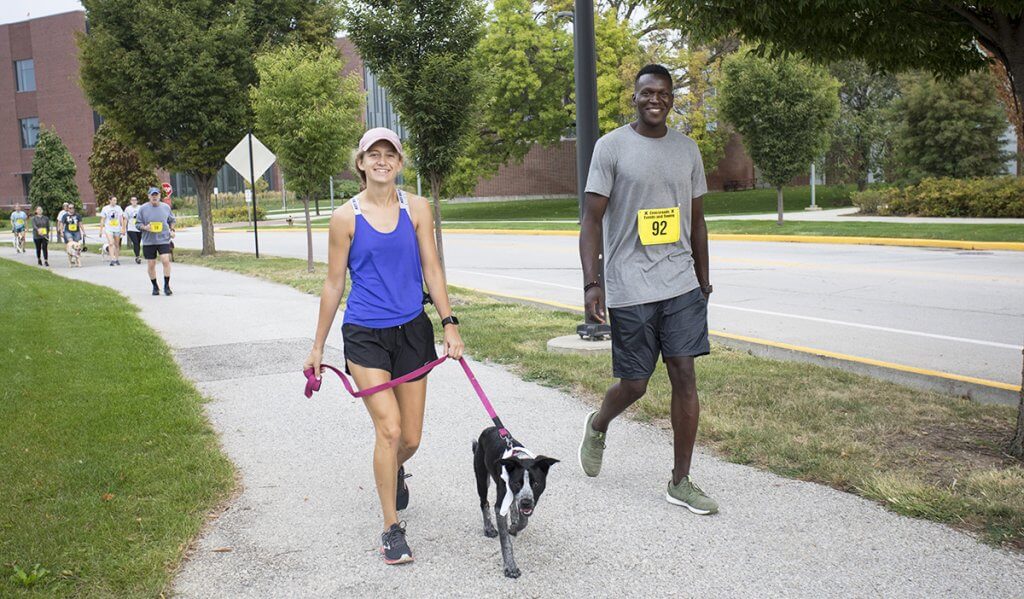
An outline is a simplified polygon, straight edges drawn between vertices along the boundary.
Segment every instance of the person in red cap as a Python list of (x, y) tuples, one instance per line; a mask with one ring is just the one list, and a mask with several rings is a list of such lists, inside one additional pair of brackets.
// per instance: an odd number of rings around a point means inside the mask
[[(397, 135), (388, 128), (372, 128), (361, 137), (354, 163), (365, 188), (349, 202), (333, 211), (329, 226), (328, 272), (321, 295), (318, 323), (313, 346), (304, 366), (320, 376), (323, 350), (345, 288), (346, 276), (350, 273), (353, 284), (345, 306), (342, 329), (346, 368), (361, 389), (379, 385), (411, 372), (437, 358), (432, 324), (424, 309), (424, 282), (444, 327), (444, 350), (451, 359), (461, 358), (464, 347), (451, 306), (435, 242), (432, 211), (427, 199), (401, 191), (395, 183), (404, 163), (403, 147)], [(413, 556), (407, 542), (405, 523), (398, 520), (397, 511), (406, 508), (410, 496), (403, 464), (415, 453), (421, 438), (426, 390), (426, 375), (363, 399), (375, 427), (373, 468), (384, 521), (380, 550), (385, 564), (411, 563)]]

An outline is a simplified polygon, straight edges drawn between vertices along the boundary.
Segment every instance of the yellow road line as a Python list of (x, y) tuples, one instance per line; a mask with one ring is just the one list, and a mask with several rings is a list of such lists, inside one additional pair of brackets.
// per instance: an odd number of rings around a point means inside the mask
[(726, 241), (769, 242), (809, 243), (824, 244), (869, 245), (897, 246), (908, 247), (927, 247), (974, 250), (993, 250), (1024, 251), (1024, 243), (1014, 242), (996, 242), (903, 238), (840, 236), (771, 235), (743, 234), (725, 234), (711, 233), (708, 237), (713, 240)]
[[(743, 341), (749, 343), (793, 351), (806, 354), (832, 358), (845, 361), (875, 366), (903, 372), (947, 379), (1016, 392), (1021, 390), (1020, 386), (968, 376), (921, 368), (836, 352), (735, 334), (709, 329), (709, 335), (722, 338)], [(461, 287), (468, 290), (492, 296), (540, 304), (581, 313), (584, 311), (583, 307), (543, 299), (512, 295), (501, 292), (468, 287)]]

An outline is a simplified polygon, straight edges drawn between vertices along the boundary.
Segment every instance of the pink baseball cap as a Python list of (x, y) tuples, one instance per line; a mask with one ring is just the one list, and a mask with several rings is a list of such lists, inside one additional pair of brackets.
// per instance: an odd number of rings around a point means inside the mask
[(400, 140), (397, 134), (393, 131), (383, 126), (367, 130), (359, 141), (358, 150), (365, 153), (374, 143), (383, 140), (387, 141), (392, 144), (404, 161), (404, 151)]

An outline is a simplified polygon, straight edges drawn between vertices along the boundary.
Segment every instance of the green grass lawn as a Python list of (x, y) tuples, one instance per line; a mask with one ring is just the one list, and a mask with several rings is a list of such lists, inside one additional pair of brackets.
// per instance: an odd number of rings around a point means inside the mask
[[(698, 360), (699, 387), (702, 399), (700, 441), (729, 461), (756, 466), (788, 477), (822, 483), (873, 499), (900, 513), (946, 523), (975, 533), (990, 543), (1024, 550), (1024, 465), (1002, 454), (1002, 446), (1013, 430), (1015, 410), (1004, 406), (984, 405), (892, 384), (842, 371), (799, 363), (767, 360), (715, 345), (711, 356)], [(469, 355), (509, 366), (523, 378), (554, 386), (596, 403), (610, 383), (610, 357), (551, 354), (546, 351), (546, 340), (575, 330), (579, 314), (537, 308), (490, 298), (463, 289), (451, 288), (454, 306), (463, 322), (462, 331)], [(320, 293), (324, 265), (313, 275), (306, 275), (303, 259), (256, 259), (251, 255), (222, 252), (216, 258), (198, 258), (197, 251), (176, 251), (176, 259), (289, 284), (308, 293)], [(669, 412), (669, 385), (663, 364), (658, 367), (645, 397), (631, 410), (634, 417), (664, 425)]]
[(1012, 224), (988, 224), (900, 223), (859, 221), (850, 216), (849, 222), (785, 222), (781, 227), (773, 221), (729, 220), (708, 222), (709, 232), (715, 234), (739, 234), (876, 237), (984, 241), (1024, 242), (1024, 225)]
[[(4, 478), (0, 494), (0, 596), (155, 597), (164, 592), (186, 548), (216, 504), (226, 498), (234, 486), (232, 466), (219, 450), (217, 438), (202, 415), (202, 396), (181, 375), (164, 342), (136, 316), (137, 310), (113, 290), (67, 279), (0, 258), (0, 304), (3, 308), (5, 341), (0, 362), (0, 466)], [(10, 578), (17, 568), (30, 573), (35, 564), (48, 571), (30, 590)]]

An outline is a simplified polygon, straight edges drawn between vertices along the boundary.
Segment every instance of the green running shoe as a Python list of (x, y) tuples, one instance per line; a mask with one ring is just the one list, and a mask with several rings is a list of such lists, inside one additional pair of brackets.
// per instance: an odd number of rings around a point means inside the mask
[(673, 485), (670, 478), (665, 499), (670, 503), (685, 507), (696, 515), (708, 515), (718, 512), (718, 504), (704, 493), (687, 475), (677, 485)]
[(594, 411), (587, 415), (585, 422), (585, 427), (584, 436), (579, 449), (579, 460), (581, 468), (586, 475), (590, 477), (597, 477), (601, 468), (605, 443), (606, 433), (595, 431), (591, 426), (591, 422), (598, 412)]

